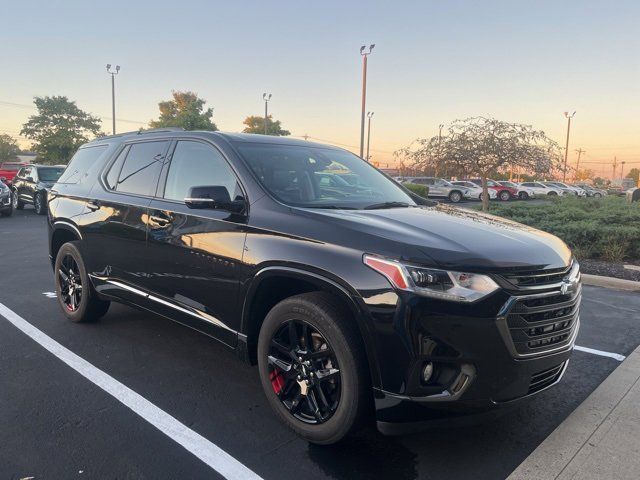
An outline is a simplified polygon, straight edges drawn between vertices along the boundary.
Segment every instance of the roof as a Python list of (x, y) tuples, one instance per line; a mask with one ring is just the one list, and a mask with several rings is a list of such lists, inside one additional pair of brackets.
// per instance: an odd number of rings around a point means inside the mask
[(90, 144), (118, 139), (127, 139), (138, 136), (146, 135), (163, 137), (179, 132), (183, 134), (195, 135), (199, 136), (206, 135), (223, 138), (233, 144), (242, 143), (270, 144), (281, 145), (294, 145), (321, 148), (341, 149), (339, 147), (287, 137), (257, 134), (210, 131), (201, 130), (187, 131), (181, 128), (170, 127), (129, 132), (114, 135), (99, 137), (88, 143)]

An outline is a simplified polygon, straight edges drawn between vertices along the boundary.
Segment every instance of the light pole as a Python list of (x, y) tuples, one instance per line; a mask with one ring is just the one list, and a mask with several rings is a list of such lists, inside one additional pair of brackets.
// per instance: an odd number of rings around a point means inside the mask
[(267, 130), (268, 110), (268, 103), (270, 100), (272, 96), (272, 94), (263, 93), (263, 99), (265, 103), (264, 125), (264, 134), (267, 135)]
[(563, 182), (565, 182), (566, 178), (567, 161), (568, 157), (569, 138), (570, 132), (571, 120), (575, 115), (577, 111), (573, 111), (570, 115), (570, 113), (565, 111), (564, 115), (567, 119), (567, 131), (566, 140), (565, 153), (563, 173)]
[(434, 169), (434, 175), (437, 176), (438, 174), (438, 168), (440, 161), (441, 152), (441, 148), (442, 130), (444, 126), (444, 124), (439, 124), (438, 145), (438, 160)]
[(120, 67), (119, 65), (116, 65), (114, 71), (111, 70), (111, 63), (106, 65), (107, 72), (111, 75), (112, 97), (112, 132), (115, 136), (116, 132), (116, 125), (115, 104), (115, 76), (119, 73)]
[(360, 54), (363, 58), (362, 92), (361, 120), (360, 150), (360, 157), (363, 158), (364, 144), (365, 115), (366, 107), (366, 90), (367, 68), (367, 59), (370, 54), (375, 46), (375, 44), (371, 44), (368, 48), (364, 45), (360, 47)]
[(374, 113), (375, 112), (367, 112), (366, 117), (367, 115), (368, 121), (368, 127), (367, 140), (366, 161), (369, 162), (370, 155), (369, 154), (371, 127), (371, 118), (373, 117)]

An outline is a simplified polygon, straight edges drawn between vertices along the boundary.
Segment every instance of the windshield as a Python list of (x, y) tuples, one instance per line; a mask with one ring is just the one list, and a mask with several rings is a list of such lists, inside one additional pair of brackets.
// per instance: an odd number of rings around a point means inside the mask
[(38, 168), (38, 177), (40, 181), (47, 182), (54, 182), (58, 180), (62, 174), (65, 168), (59, 167), (52, 167), (48, 168)]
[(22, 168), (23, 164), (16, 164), (4, 163), (0, 165), (0, 169), (7, 171), (18, 171)]
[(386, 204), (390, 207), (397, 206), (416, 205), (409, 195), (403, 191), (397, 183), (389, 179), (366, 162), (349, 152), (327, 148), (290, 145), (247, 144), (238, 145), (239, 150), (264, 187), (275, 197), (283, 203), (294, 206), (320, 208), (348, 208), (357, 209)]

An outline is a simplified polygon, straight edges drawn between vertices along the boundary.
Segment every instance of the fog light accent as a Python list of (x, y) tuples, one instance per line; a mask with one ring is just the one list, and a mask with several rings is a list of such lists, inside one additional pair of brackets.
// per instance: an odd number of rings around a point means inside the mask
[(432, 376), (433, 375), (434, 367), (432, 362), (429, 362), (424, 365), (422, 372), (422, 380), (424, 383), (428, 383)]

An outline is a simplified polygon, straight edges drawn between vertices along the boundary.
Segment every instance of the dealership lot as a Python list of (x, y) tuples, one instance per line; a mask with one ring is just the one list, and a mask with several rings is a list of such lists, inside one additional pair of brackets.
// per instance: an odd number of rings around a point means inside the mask
[[(95, 324), (72, 324), (64, 319), (52, 295), (53, 279), (47, 255), (45, 219), (28, 208), (0, 221), (0, 302), (49, 337), (138, 394), (263, 478), (501, 478), (507, 476), (562, 420), (620, 364), (617, 359), (577, 350), (560, 385), (493, 421), (481, 425), (440, 428), (404, 437), (384, 437), (372, 431), (342, 445), (327, 447), (310, 446), (282, 427), (272, 414), (262, 392), (256, 369), (245, 365), (214, 340), (165, 319), (114, 304), (105, 318)], [(47, 351), (0, 316), (0, 474), (1, 478), (216, 478), (215, 472), (198, 458)], [(638, 295), (585, 286), (578, 346), (626, 355), (640, 343), (640, 299)]]

